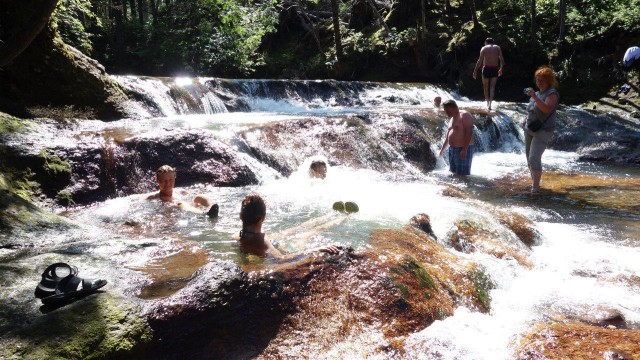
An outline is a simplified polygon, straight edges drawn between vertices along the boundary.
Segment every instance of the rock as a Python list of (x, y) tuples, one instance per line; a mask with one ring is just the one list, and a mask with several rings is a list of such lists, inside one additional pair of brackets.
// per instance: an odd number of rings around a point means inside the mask
[(588, 325), (571, 323), (567, 324), (557, 323), (555, 324), (542, 324), (537, 326), (529, 333), (524, 336), (517, 354), (517, 359), (550, 359), (560, 358), (583, 359), (594, 359), (608, 356), (613, 359), (634, 359), (636, 355), (640, 353), (640, 330), (608, 329)]
[(539, 231), (535, 228), (535, 224), (528, 218), (518, 213), (503, 210), (496, 208), (487, 208), (498, 220), (499, 222), (507, 227), (516, 234), (519, 239), (526, 245), (530, 247), (540, 244), (542, 236)]
[(616, 115), (594, 114), (583, 112), (578, 115), (567, 111), (560, 111), (558, 115), (557, 126), (550, 147), (557, 150), (577, 152), (582, 160), (640, 164), (640, 149), (637, 145), (640, 141), (640, 124), (623, 118)]
[(455, 227), (448, 235), (448, 239), (453, 247), (457, 250), (465, 253), (480, 252), (486, 253), (494, 256), (500, 259), (514, 259), (521, 265), (530, 268), (534, 265), (528, 259), (529, 254), (528, 250), (518, 241), (513, 241), (516, 239), (510, 239), (508, 233), (500, 232), (500, 229), (490, 227), (489, 223), (468, 219), (460, 219), (455, 222)]
[(437, 238), (432, 229), (431, 225), (430, 218), (427, 214), (422, 213), (412, 217), (410, 220), (410, 225), (424, 232), (432, 237), (437, 240)]
[[(147, 322), (145, 312), (140, 300), (127, 296), (123, 290), (131, 282), (135, 281), (130, 271), (125, 269), (116, 269), (102, 260), (95, 260), (90, 256), (78, 255), (46, 254), (10, 262), (0, 270), (4, 289), (0, 297), (0, 358), (86, 358), (91, 357), (108, 358), (141, 357), (139, 353), (152, 338), (152, 332)], [(90, 278), (104, 278), (109, 283), (100, 291), (77, 300), (67, 305), (57, 308), (41, 306), (40, 300), (34, 298), (33, 292), (42, 271), (49, 263), (64, 260), (79, 267), (79, 276)], [(130, 276), (127, 280), (122, 279), (126, 272)]]
[(210, 133), (187, 131), (167, 131), (121, 139), (115, 143), (104, 142), (98, 129), (92, 136), (76, 132), (72, 126), (59, 126), (45, 120), (38, 124), (37, 130), (28, 134), (14, 135), (7, 141), (8, 163), (18, 168), (28, 168), (35, 173), (34, 178), (40, 183), (42, 191), (50, 197), (56, 197), (63, 205), (84, 204), (117, 196), (156, 191), (155, 171), (163, 164), (170, 164), (177, 169), (176, 187), (203, 183), (219, 186), (242, 186), (258, 183), (257, 177), (234, 150), (219, 141)]
[[(544, 197), (546, 192), (553, 194), (554, 199), (563, 199), (570, 205), (576, 206), (576, 202), (582, 208), (586, 205), (599, 207), (634, 214), (640, 214), (640, 180), (636, 178), (611, 176), (603, 177), (595, 175), (545, 171), (541, 185)], [(509, 175), (494, 181), (494, 185), (500, 190), (498, 196), (513, 196), (528, 192), (530, 187), (530, 178), (525, 175)]]
[[(394, 136), (383, 129), (384, 136), (381, 138), (374, 125), (368, 125), (360, 118), (355, 116), (342, 118), (290, 120), (286, 122), (269, 124), (244, 131), (241, 136), (247, 147), (256, 158), (277, 170), (284, 176), (289, 176), (307, 158), (320, 154), (326, 156), (330, 164), (347, 166), (358, 169), (374, 169), (378, 171), (408, 172), (403, 165), (403, 159), (395, 149), (397, 144), (383, 141)], [(426, 169), (433, 165), (425, 165)]]

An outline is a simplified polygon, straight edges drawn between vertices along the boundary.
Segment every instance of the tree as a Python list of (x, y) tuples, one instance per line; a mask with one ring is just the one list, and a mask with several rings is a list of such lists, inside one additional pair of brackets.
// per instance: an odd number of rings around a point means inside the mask
[(331, 0), (332, 15), (333, 21), (333, 29), (335, 45), (336, 55), (338, 61), (340, 61), (344, 58), (343, 53), (343, 49), (341, 39), (340, 25), (339, 8), (338, 0)]
[(530, 39), (531, 47), (535, 49), (536, 41), (536, 34), (535, 36), (536, 28), (536, 0), (531, 0), (530, 3)]
[(37, 3), (35, 8), (32, 10), (34, 15), (31, 18), (22, 28), (14, 33), (13, 37), (4, 40), (4, 44), (0, 49), (0, 68), (4, 67), (12, 61), (25, 50), (48, 23), (54, 10), (59, 0), (44, 0)]
[(559, 18), (559, 26), (558, 43), (560, 44), (564, 42), (565, 36), (565, 25), (566, 19), (567, 5), (567, 1), (565, 0), (559, 0), (558, 16)]

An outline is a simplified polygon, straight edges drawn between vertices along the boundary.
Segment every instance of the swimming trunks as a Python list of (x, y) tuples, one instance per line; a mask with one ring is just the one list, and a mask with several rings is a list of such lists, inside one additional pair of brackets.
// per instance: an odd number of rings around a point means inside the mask
[(469, 145), (467, 150), (467, 154), (464, 159), (460, 159), (460, 153), (463, 147), (450, 147), (448, 152), (449, 158), (450, 172), (460, 175), (470, 175), (470, 171), (473, 155), (473, 145)]
[(492, 67), (484, 66), (482, 70), (482, 76), (485, 78), (489, 78), (498, 77), (498, 68), (496, 67)]

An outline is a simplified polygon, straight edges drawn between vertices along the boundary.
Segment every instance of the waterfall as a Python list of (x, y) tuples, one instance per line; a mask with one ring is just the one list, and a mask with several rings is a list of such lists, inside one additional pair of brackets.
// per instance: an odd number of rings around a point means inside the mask
[(207, 92), (201, 99), (202, 105), (206, 114), (211, 114), (224, 113), (228, 112), (224, 104), (221, 99), (220, 99), (211, 92)]

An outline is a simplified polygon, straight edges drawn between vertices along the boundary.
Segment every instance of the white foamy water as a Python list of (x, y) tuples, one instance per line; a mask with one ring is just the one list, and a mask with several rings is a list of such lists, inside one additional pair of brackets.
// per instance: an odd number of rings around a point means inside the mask
[(533, 248), (534, 269), (505, 269), (481, 255), (473, 257), (487, 266), (497, 287), (491, 291), (491, 310), (489, 314), (476, 313), (465, 308), (459, 308), (452, 317), (435, 323), (426, 329), (410, 336), (405, 347), (410, 358), (427, 359), (513, 359), (520, 337), (532, 328), (532, 324), (565, 315), (581, 314), (582, 309), (596, 309), (600, 307), (619, 310), (629, 323), (637, 326), (640, 319), (640, 306), (638, 290), (617, 279), (634, 276), (640, 272), (639, 250), (607, 244), (598, 234), (584, 226), (567, 224), (539, 223), (538, 228), (544, 236), (545, 241), (539, 246)]

